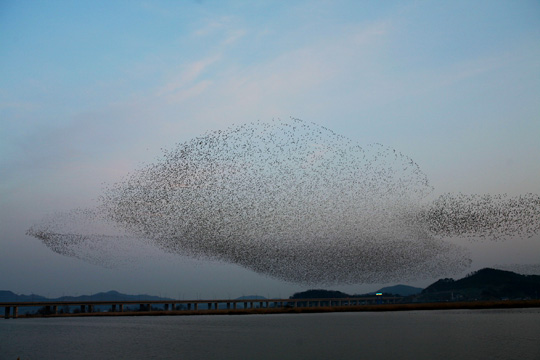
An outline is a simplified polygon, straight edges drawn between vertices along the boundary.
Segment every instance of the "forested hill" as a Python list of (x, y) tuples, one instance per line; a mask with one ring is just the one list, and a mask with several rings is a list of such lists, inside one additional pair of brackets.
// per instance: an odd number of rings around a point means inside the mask
[(303, 292), (299, 292), (292, 295), (289, 299), (319, 299), (340, 298), (346, 298), (351, 297), (351, 295), (338, 291), (327, 290), (319, 289), (308, 290)]
[(374, 296), (377, 293), (382, 293), (387, 296), (405, 296), (414, 295), (419, 293), (423, 290), (420, 288), (404, 285), (394, 285), (396, 286), (385, 287), (375, 292), (371, 292), (366, 294), (358, 294), (352, 295), (338, 291), (332, 290), (314, 289), (296, 293), (289, 298), (294, 299), (316, 299), (339, 298), (347, 298), (370, 297)]
[(42, 302), (49, 301), (53, 302), (66, 301), (130, 301), (132, 300), (136, 301), (141, 300), (170, 300), (172, 299), (144, 294), (138, 295), (132, 295), (124, 294), (114, 291), (103, 292), (91, 295), (71, 296), (64, 296), (56, 298), (47, 298), (40, 295), (33, 294), (29, 295), (21, 295), (5, 290), (0, 290), (0, 302)]
[(451, 294), (454, 298), (473, 299), (529, 298), (537, 298), (540, 294), (540, 276), (536, 275), (522, 275), (512, 272), (488, 268), (484, 268), (473, 273), (459, 280), (449, 279), (441, 279), (424, 289), (421, 294), (422, 297), (428, 297), (437, 295), (441, 296)]
[[(522, 275), (512, 272), (488, 268), (484, 268), (458, 280), (448, 278), (438, 280), (420, 292), (421, 289), (403, 285), (384, 288), (378, 291), (386, 295), (395, 295), (407, 297), (408, 301), (420, 302), (443, 301), (499, 300), (504, 299), (535, 299), (540, 298), (540, 275)], [(340, 298), (373, 296), (374, 293), (359, 295), (351, 295), (338, 291), (315, 289), (296, 293), (290, 297), (291, 299)]]

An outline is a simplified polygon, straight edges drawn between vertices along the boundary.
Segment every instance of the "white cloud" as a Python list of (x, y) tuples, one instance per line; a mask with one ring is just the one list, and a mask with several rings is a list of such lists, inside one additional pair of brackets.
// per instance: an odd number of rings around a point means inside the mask
[(168, 103), (177, 103), (184, 102), (190, 98), (201, 95), (205, 90), (209, 86), (213, 83), (207, 80), (202, 81), (198, 82), (191, 86), (186, 88), (181, 89), (172, 93), (167, 96)]
[(177, 75), (175, 79), (171, 80), (165, 84), (157, 91), (156, 95), (157, 97), (166, 96), (170, 96), (175, 93), (185, 91), (185, 88), (189, 86), (210, 66), (219, 60), (221, 56), (219, 54), (214, 56), (210, 56), (194, 62), (186, 64), (182, 66), (183, 70)]
[(213, 20), (208, 21), (201, 27), (193, 33), (196, 37), (205, 37), (214, 34), (222, 29), (226, 26), (226, 24), (230, 22), (231, 18), (229, 17), (221, 17), (221, 18)]
[(237, 29), (239, 30), (232, 30), (227, 33), (227, 37), (226, 38), (223, 42), (222, 44), (225, 45), (229, 45), (234, 43), (247, 34), (247, 31), (242, 29)]

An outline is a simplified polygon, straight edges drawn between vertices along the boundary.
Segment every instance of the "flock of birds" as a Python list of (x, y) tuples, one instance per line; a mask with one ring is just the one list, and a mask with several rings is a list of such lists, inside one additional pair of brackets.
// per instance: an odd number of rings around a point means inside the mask
[(445, 241), (445, 237), (500, 238), (537, 235), (540, 226), (540, 196), (531, 194), (514, 198), (505, 196), (446, 194), (427, 204), (425, 199), (433, 190), (424, 174), (413, 160), (397, 151), (379, 144), (362, 147), (324, 127), (297, 119), (257, 122), (208, 133), (164, 152), (162, 159), (129, 174), (122, 181), (105, 188), (97, 207), (54, 215), (31, 227), (28, 234), (40, 239), (55, 252), (111, 266), (108, 255), (119, 243), (129, 247), (129, 239), (138, 239), (167, 252), (236, 264), (260, 273), (287, 281), (305, 284), (385, 283), (390, 281), (437, 277), (460, 273), (471, 264), (467, 249)]

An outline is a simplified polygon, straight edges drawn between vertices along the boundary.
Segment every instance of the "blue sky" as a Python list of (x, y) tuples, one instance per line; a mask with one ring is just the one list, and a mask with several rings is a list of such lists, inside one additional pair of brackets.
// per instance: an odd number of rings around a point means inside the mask
[[(259, 120), (296, 117), (321, 124), (362, 144), (378, 142), (397, 149), (414, 159), (430, 179), (435, 195), (447, 192), (505, 194), (540, 193), (540, 4), (536, 1), (295, 1), (281, 2), (259, 1), (4, 1), (0, 3), (0, 188), (0, 273), (14, 273), (13, 277), (0, 279), (0, 287), (18, 292), (81, 293), (113, 289), (190, 296), (239, 296), (254, 292), (272, 296), (285, 295), (301, 287), (260, 276), (230, 265), (197, 262), (179, 257), (155, 254), (137, 268), (105, 269), (53, 253), (36, 239), (24, 235), (26, 229), (48, 213), (94, 205), (104, 183), (114, 183), (131, 171), (159, 157), (161, 152), (207, 131)], [(504, 263), (538, 263), (539, 236), (529, 239), (501, 242), (466, 243), (473, 253), (473, 267)], [(374, 290), (374, 284), (341, 288), (348, 291)]]

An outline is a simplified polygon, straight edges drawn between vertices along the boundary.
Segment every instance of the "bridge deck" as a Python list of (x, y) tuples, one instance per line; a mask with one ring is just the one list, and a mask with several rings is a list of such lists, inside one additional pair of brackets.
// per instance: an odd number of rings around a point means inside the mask
[[(80, 307), (81, 313), (93, 313), (95, 306), (111, 306), (111, 312), (124, 312), (123, 305), (140, 305), (140, 311), (157, 311), (152, 309), (152, 305), (164, 305), (164, 310), (175, 309), (177, 305), (183, 305), (183, 310), (200, 311), (208, 310), (214, 308), (214, 310), (223, 310), (232, 308), (237, 311), (237, 304), (243, 304), (242, 309), (253, 309), (255, 304), (259, 304), (259, 308), (298, 307), (344, 306), (349, 306), (379, 303), (395, 303), (399, 297), (379, 297), (347, 298), (334, 298), (330, 299), (326, 298), (308, 299), (252, 299), (186, 300), (124, 300), (102, 301), (48, 301), (26, 302), (0, 302), (0, 307), (4, 307), (5, 313), (5, 318), (14, 318), (18, 317), (18, 308), (23, 307), (45, 307), (51, 316), (58, 314), (58, 308), (69, 306)], [(207, 309), (198, 306), (201, 304), (207, 304)]]

